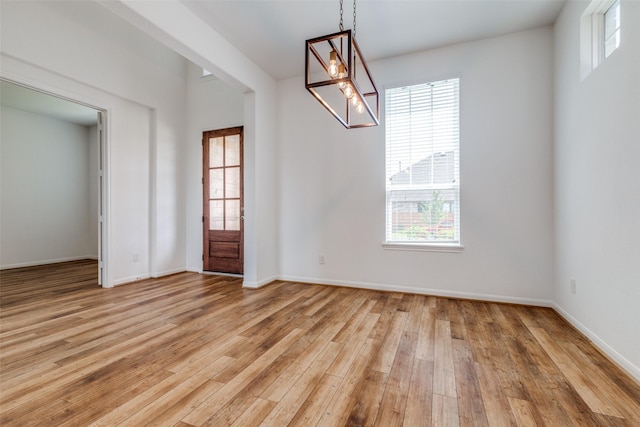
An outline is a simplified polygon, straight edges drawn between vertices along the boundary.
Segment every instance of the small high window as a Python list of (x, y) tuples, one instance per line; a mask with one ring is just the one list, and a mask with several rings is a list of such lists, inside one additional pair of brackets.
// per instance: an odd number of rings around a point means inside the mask
[(620, 0), (616, 0), (604, 14), (604, 41), (603, 39), (604, 46), (605, 58), (609, 56), (613, 51), (619, 47), (620, 43)]
[(620, 0), (593, 0), (582, 15), (580, 28), (581, 58), (581, 79), (585, 78), (620, 46), (621, 40), (621, 7)]

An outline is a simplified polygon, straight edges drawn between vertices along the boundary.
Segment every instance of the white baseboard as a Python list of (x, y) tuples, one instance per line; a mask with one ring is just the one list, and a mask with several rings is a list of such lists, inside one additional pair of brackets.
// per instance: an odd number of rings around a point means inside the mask
[(132, 276), (115, 280), (113, 282), (113, 286), (115, 286), (132, 283), (138, 281), (150, 278), (152, 276), (149, 274), (144, 274), (142, 275)]
[(236, 278), (242, 278), (245, 277), (241, 274), (229, 273), (219, 272), (203, 271), (199, 271), (199, 274), (208, 275), (218, 276), (222, 276)]
[[(187, 271), (183, 268), (177, 268), (173, 269), (164, 271), (151, 274), (146, 274), (127, 277), (115, 280), (112, 287), (115, 286), (132, 283), (138, 281), (150, 278), (157, 278)], [(108, 286), (102, 286), (106, 288)]]
[(583, 334), (590, 339), (593, 344), (603, 353), (638, 382), (640, 383), (640, 367), (636, 366), (610, 346), (596, 334), (580, 322), (560, 306), (558, 304), (554, 303), (552, 307), (554, 310)]
[(176, 269), (172, 269), (154, 273), (150, 277), (157, 278), (162, 277), (170, 275), (179, 273), (187, 271), (183, 268), (174, 268)]
[(553, 307), (553, 302), (549, 300), (527, 298), (488, 294), (474, 293), (421, 288), (364, 282), (347, 281), (337, 280), (328, 280), (317, 278), (312, 278), (288, 276), (278, 276), (278, 280), (290, 281), (294, 282), (338, 286), (396, 292), (401, 292), (425, 295), (494, 302), (508, 303), (547, 307)]
[(276, 280), (278, 280), (278, 276), (271, 276), (271, 277), (264, 279), (260, 281), (250, 281), (244, 280), (242, 284), (243, 288), (256, 289), (260, 288), (271, 283)]
[(84, 260), (97, 260), (97, 256), (89, 255), (80, 256), (60, 258), (54, 259), (24, 262), (5, 265), (0, 266), (0, 270), (26, 267), (30, 267), (42, 265), (52, 264), (66, 262)]

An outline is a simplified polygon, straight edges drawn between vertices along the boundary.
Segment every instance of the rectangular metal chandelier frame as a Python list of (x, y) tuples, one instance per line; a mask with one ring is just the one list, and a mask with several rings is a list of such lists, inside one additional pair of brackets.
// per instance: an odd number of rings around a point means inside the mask
[[(350, 30), (340, 32), (310, 39), (306, 41), (305, 63), (305, 87), (340, 123), (348, 129), (375, 126), (379, 125), (380, 106), (380, 96), (365, 60)], [(330, 66), (321, 53), (322, 49), (331, 49), (331, 57), (335, 62), (334, 67), (338, 66), (345, 71), (343, 76), (332, 77), (329, 70)], [(336, 90), (342, 95), (339, 99), (344, 99), (344, 106), (334, 98), (333, 102), (323, 97), (320, 91), (334, 85)], [(345, 89), (349, 85), (353, 91), (352, 96), (358, 98), (353, 102), (345, 94)], [(356, 102), (360, 102), (364, 108), (360, 108), (361, 112), (356, 111)], [(313, 78), (319, 76), (319, 80)]]

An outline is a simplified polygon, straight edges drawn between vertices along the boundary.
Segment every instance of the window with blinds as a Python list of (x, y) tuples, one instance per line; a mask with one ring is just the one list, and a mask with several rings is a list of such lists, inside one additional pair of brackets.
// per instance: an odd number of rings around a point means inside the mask
[(459, 115), (459, 78), (389, 89), (385, 90), (386, 143), (386, 243), (413, 243), (460, 245), (460, 172)]

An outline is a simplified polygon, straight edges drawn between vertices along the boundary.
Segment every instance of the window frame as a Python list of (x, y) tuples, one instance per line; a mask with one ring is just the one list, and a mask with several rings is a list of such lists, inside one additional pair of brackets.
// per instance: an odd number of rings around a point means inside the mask
[(622, 4), (621, 0), (592, 0), (583, 13), (581, 18), (580, 27), (580, 77), (583, 81), (594, 70), (601, 64), (616, 50), (621, 46), (621, 33), (622, 25), (621, 21), (613, 34), (618, 33), (618, 43), (616, 47), (607, 54), (606, 49), (605, 22), (605, 15), (611, 10), (614, 5), (618, 4), (619, 12), (622, 20)]
[[(387, 138), (387, 125), (388, 121), (387, 98), (390, 90), (441, 82), (449, 80), (457, 80), (457, 147), (454, 151), (457, 158), (455, 165), (456, 171), (455, 175), (457, 182), (453, 184), (423, 184), (418, 187), (425, 189), (440, 189), (446, 186), (456, 189), (458, 209), (457, 216), (458, 225), (457, 230), (457, 239), (452, 241), (422, 240), (389, 240), (389, 227), (391, 226), (389, 216), (390, 203), (394, 203), (389, 198), (390, 189), (385, 180), (385, 239), (382, 244), (383, 249), (387, 250), (461, 253), (464, 248), (461, 237), (462, 233), (460, 206), (461, 201), (460, 166), (461, 146), (460, 142), (461, 126), (461, 98), (462, 76), (457, 74), (435, 79), (429, 79), (385, 86), (383, 95), (385, 134), (385, 177), (388, 177), (387, 162), (387, 157), (389, 146)], [(402, 190), (401, 185), (395, 190)], [(413, 186), (414, 191), (419, 189)], [(431, 155), (437, 154), (435, 150)]]
[[(603, 58), (601, 58), (601, 62), (609, 56), (616, 50), (620, 47), (620, 41), (621, 23), (619, 18), (617, 22), (617, 25), (612, 32), (611, 35), (607, 36), (607, 15), (612, 12), (617, 5), (617, 13), (621, 16), (621, 0), (614, 0), (602, 14), (602, 35), (601, 46)], [(617, 40), (617, 44), (611, 51), (607, 52), (607, 43), (613, 36)]]

